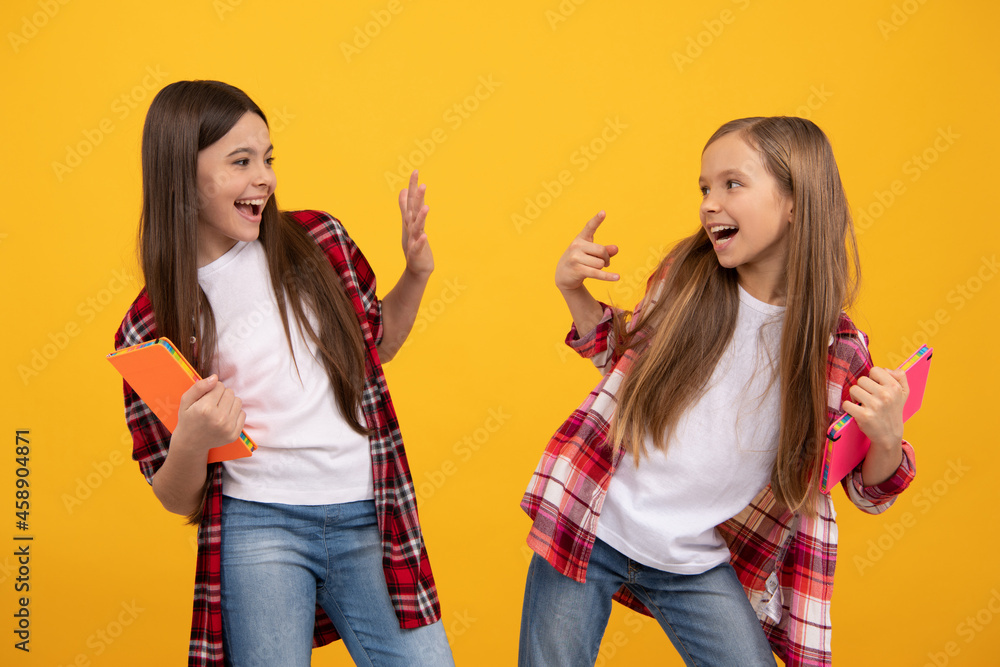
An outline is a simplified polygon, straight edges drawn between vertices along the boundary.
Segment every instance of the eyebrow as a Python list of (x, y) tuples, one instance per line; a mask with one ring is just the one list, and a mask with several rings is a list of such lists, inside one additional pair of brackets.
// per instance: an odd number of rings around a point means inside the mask
[[(252, 148), (248, 147), (239, 147), (226, 156), (228, 158), (240, 153), (246, 153), (252, 155), (256, 155), (256, 151)], [(273, 144), (268, 146), (264, 152), (265, 154), (273, 150)]]
[[(728, 168), (720, 173), (717, 177), (724, 179), (733, 176), (747, 178), (748, 174), (737, 168)], [(701, 176), (699, 178), (699, 183), (703, 182), (707, 179)]]

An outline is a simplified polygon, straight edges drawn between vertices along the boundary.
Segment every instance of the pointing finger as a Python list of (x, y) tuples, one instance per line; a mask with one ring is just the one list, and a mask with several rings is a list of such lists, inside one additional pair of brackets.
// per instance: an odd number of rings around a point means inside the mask
[(583, 239), (592, 242), (596, 231), (606, 217), (605, 211), (601, 210), (595, 216), (588, 220), (579, 236)]

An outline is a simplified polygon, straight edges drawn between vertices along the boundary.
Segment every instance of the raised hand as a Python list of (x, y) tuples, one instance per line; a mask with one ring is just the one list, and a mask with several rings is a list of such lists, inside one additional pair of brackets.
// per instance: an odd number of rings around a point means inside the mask
[(609, 281), (616, 281), (620, 278), (619, 274), (603, 271), (609, 265), (611, 257), (618, 253), (618, 245), (603, 245), (594, 242), (594, 234), (605, 218), (605, 212), (601, 211), (586, 223), (582, 231), (574, 238), (569, 247), (560, 258), (556, 268), (555, 281), (572, 315), (578, 334), (582, 335), (594, 329), (603, 316), (604, 308), (589, 292), (583, 283), (586, 278), (593, 278)]
[(418, 184), (418, 173), (415, 169), (411, 174), (408, 187), (399, 193), (399, 205), (402, 216), (402, 245), (406, 263), (406, 267), (396, 284), (382, 300), (383, 337), (377, 348), (381, 362), (386, 363), (392, 359), (406, 340), (414, 323), (424, 291), (434, 267), (434, 260), (424, 226), (429, 207), (423, 202), (427, 186)]
[(410, 177), (408, 187), (399, 193), (399, 205), (402, 216), (402, 245), (406, 263), (406, 271), (425, 278), (431, 274), (434, 268), (434, 259), (424, 227), (429, 206), (424, 203), (426, 184), (418, 185), (418, 171), (414, 170)]
[(619, 250), (617, 245), (604, 245), (594, 242), (594, 235), (606, 216), (605, 211), (600, 211), (586, 223), (583, 229), (574, 239), (558, 261), (555, 276), (556, 285), (563, 292), (575, 290), (581, 287), (586, 277), (608, 281), (617, 281), (621, 277), (617, 274), (602, 270), (609, 266), (611, 257), (615, 256)]

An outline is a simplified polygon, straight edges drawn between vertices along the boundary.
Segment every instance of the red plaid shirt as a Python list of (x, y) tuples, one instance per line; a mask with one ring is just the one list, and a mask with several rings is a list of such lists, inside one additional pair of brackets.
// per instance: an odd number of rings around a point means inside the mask
[[(831, 663), (830, 607), (837, 545), (837, 529), (831, 496), (817, 498), (817, 517), (795, 515), (776, 502), (769, 484), (743, 511), (717, 528), (730, 547), (732, 563), (775, 653), (789, 666), (828, 667)], [(607, 487), (623, 454), (613, 457), (607, 442), (608, 428), (621, 381), (637, 357), (632, 349), (620, 356), (611, 337), (612, 308), (605, 306), (604, 316), (594, 331), (579, 340), (574, 326), (565, 341), (583, 357), (591, 359), (603, 374), (603, 379), (549, 441), (520, 505), (534, 521), (527, 539), (532, 549), (565, 575), (583, 583)], [(844, 314), (831, 341), (828, 369), (828, 410), (831, 420), (838, 417), (850, 387), (872, 367), (865, 337)], [(841, 483), (850, 498), (863, 511), (874, 514), (885, 511), (913, 479), (915, 468), (913, 449), (903, 442), (904, 459), (890, 480), (868, 488), (863, 484), (859, 467)], [(614, 598), (639, 612), (649, 613), (624, 585)]]
[[(292, 212), (294, 219), (307, 230), (324, 252), (340, 277), (355, 308), (363, 334), (366, 353), (366, 374), (362, 406), (368, 428), (372, 431), (370, 442), (375, 500), (383, 547), (383, 569), (389, 591), (401, 628), (414, 628), (440, 620), (439, 602), (419, 524), (415, 494), (396, 416), (376, 349), (382, 335), (381, 305), (376, 295), (374, 272), (338, 220), (325, 213), (314, 211)], [(222, 465), (213, 463), (208, 470), (210, 486), (203, 519), (198, 532), (198, 549), (189, 666), (224, 666), (220, 597), (220, 575)], [(133, 438), (133, 455), (149, 483), (167, 456), (170, 434), (125, 382), (124, 389), (126, 419)], [(157, 334), (150, 302), (144, 289), (129, 309), (115, 338), (116, 350), (156, 338)], [(314, 646), (322, 646), (339, 638), (333, 624), (317, 604)]]

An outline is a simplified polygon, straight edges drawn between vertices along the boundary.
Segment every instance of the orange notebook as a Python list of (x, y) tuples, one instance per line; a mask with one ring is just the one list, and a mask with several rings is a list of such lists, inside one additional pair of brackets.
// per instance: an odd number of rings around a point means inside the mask
[[(169, 339), (161, 338), (119, 350), (107, 356), (108, 361), (113, 365), (169, 431), (173, 431), (177, 424), (181, 395), (202, 378)], [(244, 430), (236, 441), (209, 450), (208, 463), (248, 457), (258, 448)]]
[[(871, 443), (851, 417), (845, 414), (829, 427), (822, 468), (821, 491), (828, 494), (832, 488), (851, 472), (865, 458)], [(903, 420), (907, 420), (920, 408), (926, 387), (930, 360), (934, 350), (927, 346), (922, 346), (898, 367), (906, 373), (909, 393), (903, 409)]]

